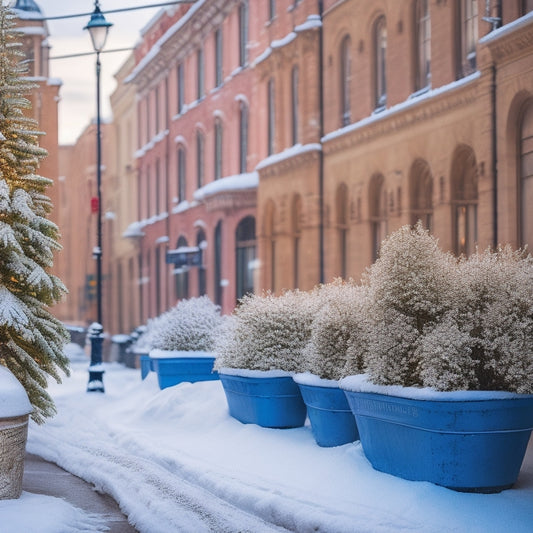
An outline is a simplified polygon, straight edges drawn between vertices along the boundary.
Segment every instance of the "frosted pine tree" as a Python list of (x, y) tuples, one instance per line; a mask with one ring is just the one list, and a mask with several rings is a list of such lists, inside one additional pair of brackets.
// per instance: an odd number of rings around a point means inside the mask
[(37, 174), (39, 163), (48, 153), (38, 145), (39, 130), (36, 121), (23, 113), (32, 107), (26, 96), (35, 87), (24, 79), (25, 70), (18, 35), (14, 27), (13, 12), (0, 0), (0, 363), (10, 369), (26, 390), (34, 409), (31, 417), (39, 423), (56, 412), (53, 402), (46, 390), (49, 376), (60, 382), (60, 369), (68, 374), (68, 361), (63, 354), (63, 347), (68, 338), (67, 329), (49, 312), (49, 307), (58, 302), (66, 291), (62, 282), (50, 272), (53, 262), (53, 252), (60, 249), (58, 227), (46, 218), (53, 207), (45, 192), (52, 181)]

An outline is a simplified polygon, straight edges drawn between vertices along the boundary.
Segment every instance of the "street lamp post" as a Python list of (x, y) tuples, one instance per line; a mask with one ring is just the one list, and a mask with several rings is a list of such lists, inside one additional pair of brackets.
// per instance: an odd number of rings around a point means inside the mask
[(89, 22), (84, 29), (89, 31), (96, 56), (96, 95), (97, 117), (96, 122), (97, 130), (96, 149), (97, 147), (96, 162), (97, 194), (97, 244), (93, 250), (93, 256), (96, 261), (96, 278), (97, 322), (92, 324), (91, 328), (93, 333), (89, 332), (91, 343), (91, 360), (89, 370), (89, 380), (87, 391), (93, 391), (104, 392), (103, 380), (102, 353), (103, 332), (102, 319), (102, 216), (101, 171), (101, 127), (100, 104), (100, 53), (104, 48), (111, 23), (107, 21), (100, 9), (99, 0), (95, 0), (95, 6)]

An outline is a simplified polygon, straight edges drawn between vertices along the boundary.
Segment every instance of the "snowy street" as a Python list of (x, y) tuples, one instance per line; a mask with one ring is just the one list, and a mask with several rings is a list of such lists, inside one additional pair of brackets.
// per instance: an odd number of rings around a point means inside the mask
[[(428, 532), (530, 532), (533, 521), (533, 461), (531, 444), (517, 484), (513, 489), (492, 495), (458, 493), (427, 483), (406, 481), (375, 471), (368, 463), (359, 442), (334, 448), (320, 448), (315, 443), (309, 426), (288, 430), (273, 430), (242, 424), (230, 417), (221, 383), (214, 381), (192, 384), (186, 383), (160, 391), (153, 372), (142, 382), (139, 371), (107, 363), (104, 378), (106, 394), (86, 393), (87, 360), (72, 364), (73, 375), (61, 385), (51, 385), (49, 389), (57, 404), (58, 415), (42, 426), (30, 425), (27, 452), (39, 455), (95, 485), (96, 489), (111, 494), (133, 525), (142, 533), (199, 532), (209, 531), (224, 532), (316, 531), (335, 533), (411, 531)], [(39, 533), (95, 531), (87, 525), (94, 517), (76, 518), (55, 511), (48, 501), (48, 517), (57, 521), (46, 529), (41, 519)], [(21, 501), (1, 501), (2, 533), (20, 532), (21, 507), (34, 505), (36, 496), (24, 492)]]

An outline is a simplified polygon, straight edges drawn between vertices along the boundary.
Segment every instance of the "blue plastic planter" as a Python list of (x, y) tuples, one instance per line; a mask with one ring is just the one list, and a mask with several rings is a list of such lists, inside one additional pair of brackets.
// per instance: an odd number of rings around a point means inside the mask
[(360, 439), (355, 419), (343, 390), (337, 388), (298, 383), (299, 388), (306, 406), (314, 438), (319, 446), (326, 447), (339, 446)]
[(227, 399), (230, 415), (243, 423), (251, 423), (270, 428), (289, 428), (300, 427), (304, 425), (307, 413), (299, 388), (290, 376), (274, 377), (246, 377), (221, 373), (220, 377)]
[(149, 373), (149, 372), (153, 370), (152, 366), (152, 361), (149, 355), (141, 355), (140, 358), (141, 378), (144, 380)]
[(375, 469), (407, 479), (427, 481), (460, 491), (492, 493), (510, 488), (517, 479), (533, 426), (533, 395), (517, 395), (503, 399), (459, 400), (448, 401), (415, 399), (384, 395), (378, 393), (345, 391), (351, 408), (355, 415), (364, 452)]
[(216, 357), (186, 357), (164, 358), (151, 358), (152, 368), (157, 374), (160, 389), (164, 389), (168, 387), (176, 385), (183, 382), (192, 382), (215, 380), (219, 379), (218, 373), (212, 370), (215, 358)]

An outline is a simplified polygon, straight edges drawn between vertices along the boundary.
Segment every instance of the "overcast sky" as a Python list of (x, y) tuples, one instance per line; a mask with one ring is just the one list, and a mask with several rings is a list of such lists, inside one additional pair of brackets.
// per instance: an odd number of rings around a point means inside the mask
[[(59, 107), (59, 139), (61, 144), (71, 144), (96, 115), (96, 84), (95, 55), (70, 59), (58, 59), (50, 61), (50, 77), (62, 79), (62, 86), (60, 90), (61, 101)], [(88, 31), (83, 29), (90, 20), (89, 16), (47, 21), (50, 35), (51, 57), (72, 54), (89, 52), (93, 50)], [(105, 49), (110, 50), (118, 48), (133, 47), (140, 38), (140, 31), (162, 7), (105, 14), (106, 19), (112, 23)], [(106, 53), (101, 54), (102, 104), (102, 119), (110, 119), (109, 96), (115, 88), (115, 81), (113, 76), (124, 62), (130, 52)], [(71, 0), (67, 2), (56, 0), (35, 0), (45, 17), (50, 17), (73, 14), (90, 13), (94, 10), (94, 0)], [(105, 12), (111, 10), (164, 3), (164, 0), (100, 0), (101, 11)]]

